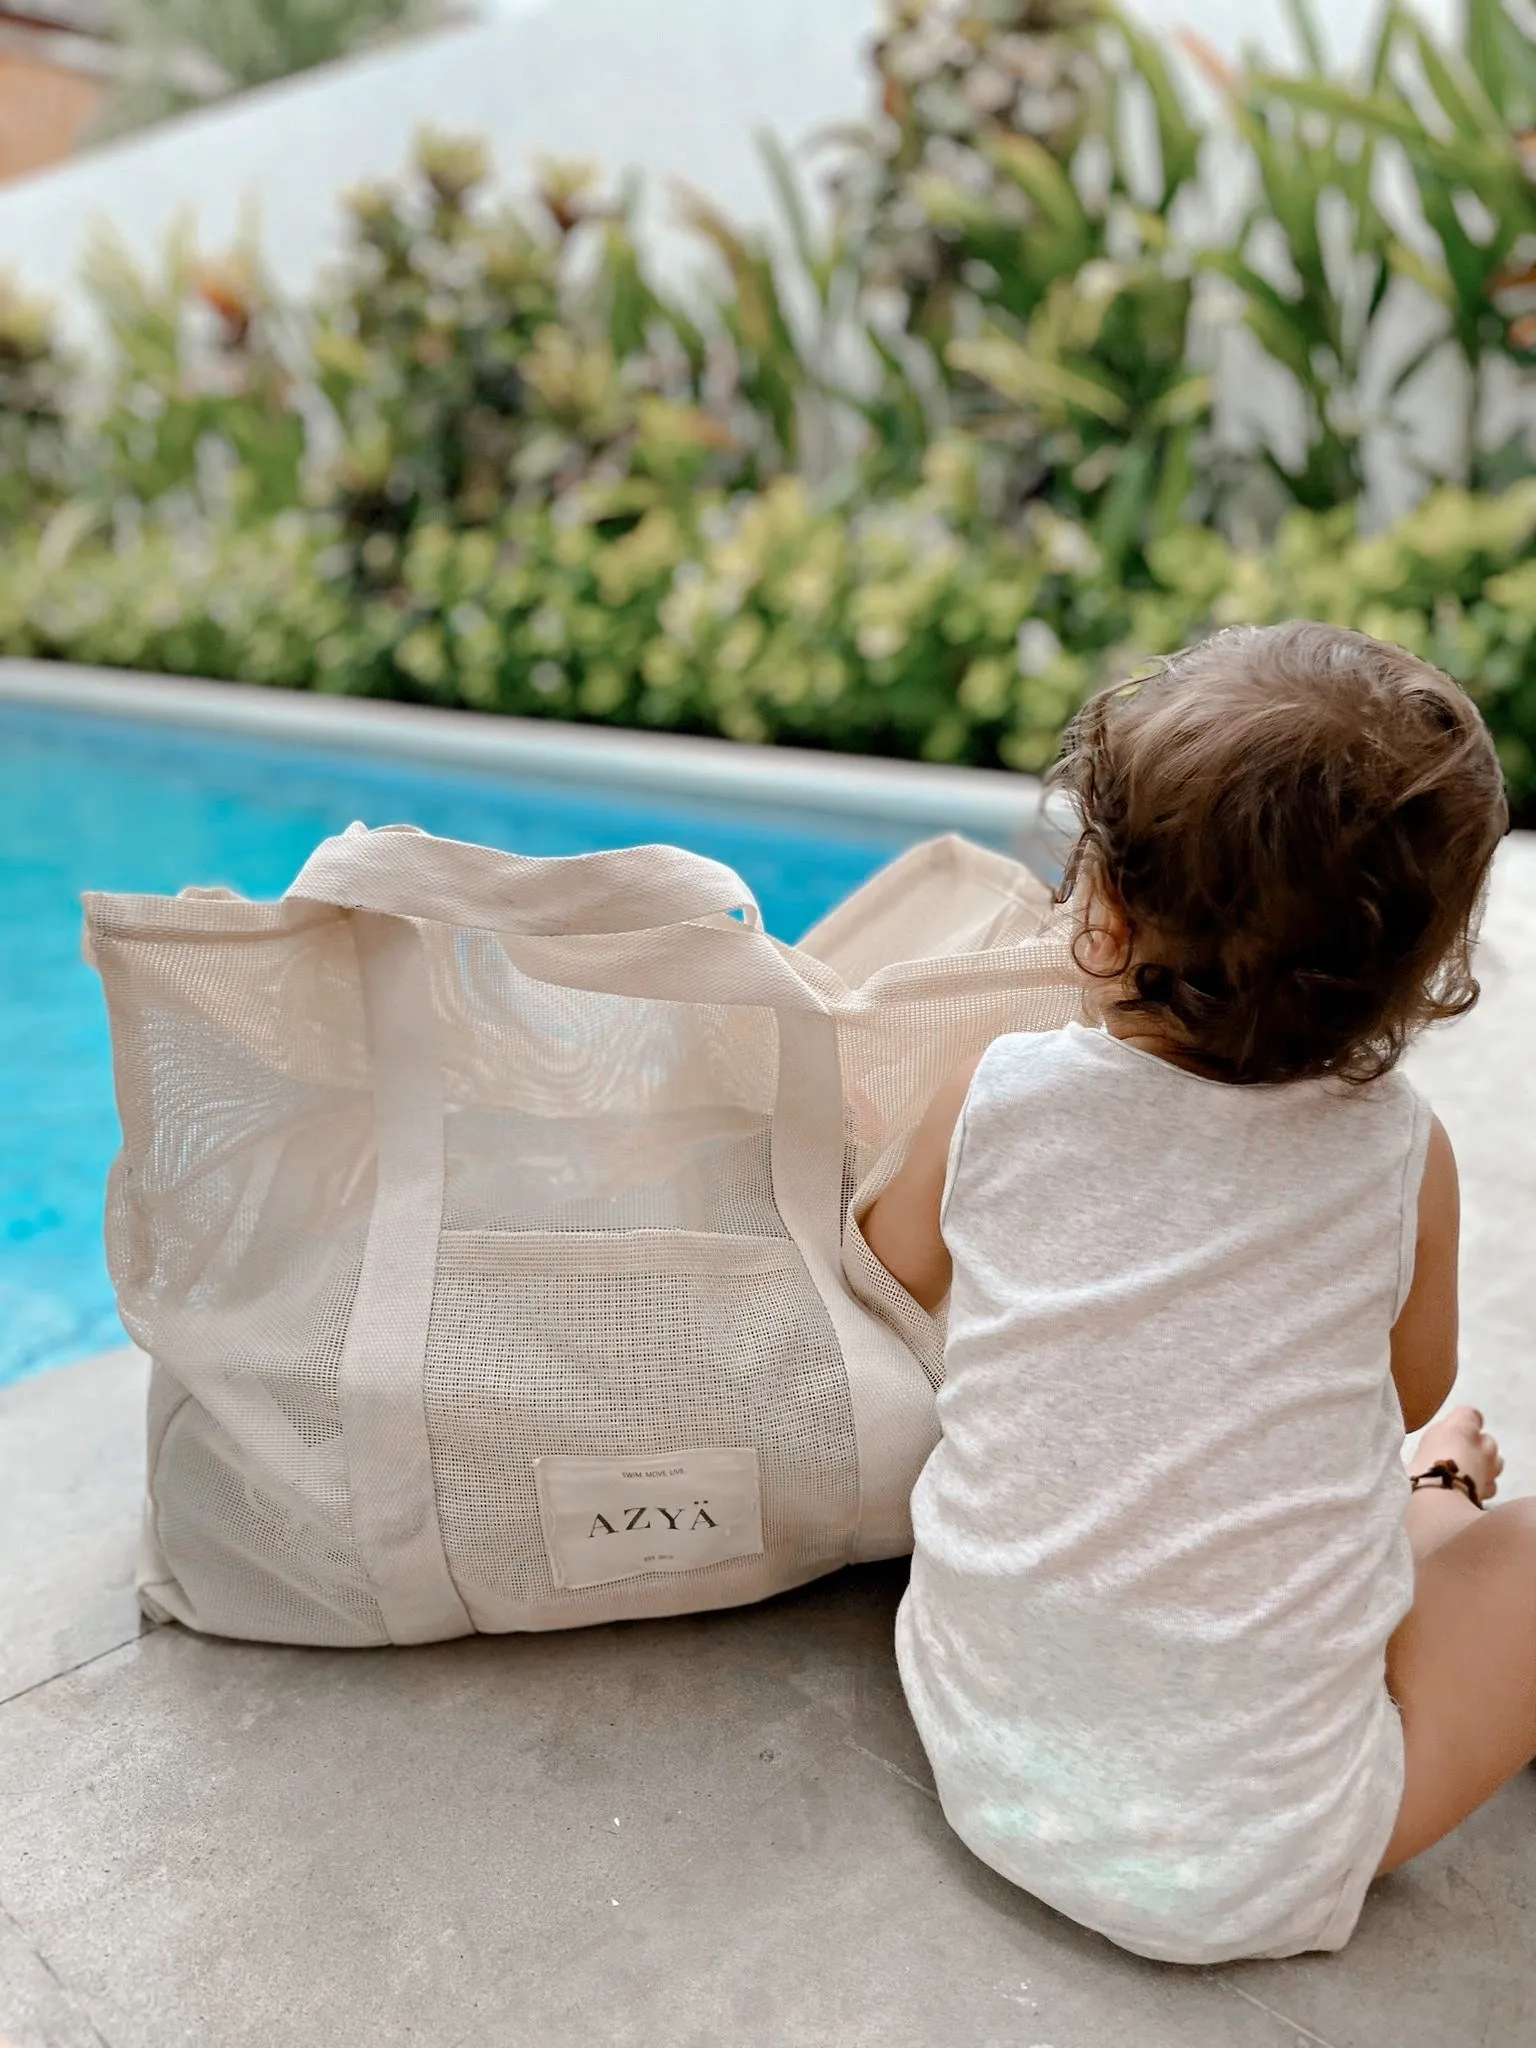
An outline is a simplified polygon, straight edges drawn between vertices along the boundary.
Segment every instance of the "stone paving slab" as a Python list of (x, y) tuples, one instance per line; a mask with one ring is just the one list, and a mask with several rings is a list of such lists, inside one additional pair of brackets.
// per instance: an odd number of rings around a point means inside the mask
[(889, 1631), (905, 1573), (899, 1565), (849, 1572), (753, 1611), (551, 1637), (483, 1639), (407, 1652), (330, 1653), (229, 1645), (161, 1629), (8, 1703), (0, 1724), (0, 2025), (21, 2048), (249, 2048), (274, 2042), (331, 2048), (523, 2048), (718, 2043), (750, 2048), (947, 2048), (996, 2043), (1034, 2048), (1404, 2048), (1452, 2037), (1472, 2048), (1510, 2048), (1536, 2031), (1529, 1930), (1536, 1899), (1536, 1776), (1522, 1780), (1457, 1837), (1378, 1890), (1346, 1955), (1204, 1973), (1143, 1964), (1048, 1912), (977, 1864), (947, 1830), (890, 1676)]
[(1351, 1944), (1336, 1957), (1239, 1966), (1223, 1972), (1228, 1982), (1294, 2020), (1304, 2040), (1318, 2039), (1339, 2048), (1527, 2048), (1536, 2036), (1536, 1773), (1529, 1770), (1435, 1849), (1373, 1889)]
[[(897, 1565), (853, 1572), (750, 1612), (541, 1638), (484, 1639), (400, 1654), (302, 1652), (215, 1643), (167, 1628), (32, 1691), (0, 1713), (0, 1894), (57, 1988), (57, 2009), (115, 2048), (239, 2048), (275, 2040), (342, 2048), (651, 2042), (758, 2044), (1137, 2043), (1139, 2048), (1289, 2048), (1287, 2032), (1212, 1976), (1141, 1964), (1048, 1913), (974, 1863), (944, 1826), (909, 1729), (887, 1721), (890, 1628), (905, 1572)], [(842, 1670), (870, 1672), (873, 1711), (850, 1686), (841, 1712), (800, 1679), (829, 1646)]]
[(1513, 836), (1500, 851), (1478, 964), (1484, 995), (1470, 1016), (1427, 1034), (1410, 1057), (1409, 1070), (1439, 1112), (1457, 1154), (1462, 1188), (1462, 1373), (1456, 1395), (1482, 1405), (1508, 1459), (1504, 1492), (1536, 1492), (1536, 833)]
[[(1440, 1848), (1376, 1889), (1344, 1955), (1197, 1973), (1140, 1963), (1051, 1914), (977, 1864), (946, 1829), (895, 1676), (889, 1643), (904, 1567), (868, 1566), (751, 1610), (664, 1623), (388, 1652), (332, 1653), (228, 1644), (138, 1624), (128, 1592), (140, 1480), (143, 1363), (124, 1353), (0, 1393), (0, 2040), (22, 2048), (739, 2048), (1429, 2048), (1522, 2048), (1536, 2033), (1536, 1773), (1527, 1774)], [(1536, 841), (1505, 848), (1490, 918), (1484, 1007), (1414, 1056), (1463, 1162), (1465, 1391), (1504, 1435), (1516, 1485), (1536, 1489), (1536, 1399), (1527, 1368), (1536, 1297)]]
[(144, 1463), (144, 1416), (147, 1364), (128, 1350), (0, 1388), (0, 1618), (0, 1702), (134, 1638), (143, 1626), (133, 1591), (134, 1558)]
[(102, 2038), (75, 1998), (65, 1991), (33, 1945), (9, 1915), (0, 1910), (0, 2028), (0, 2048), (103, 2048)]

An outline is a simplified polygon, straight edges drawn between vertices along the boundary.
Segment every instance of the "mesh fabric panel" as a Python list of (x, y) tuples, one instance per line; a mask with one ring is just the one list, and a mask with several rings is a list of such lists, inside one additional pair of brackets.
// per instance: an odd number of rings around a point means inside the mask
[(106, 1242), (125, 1327), (158, 1364), (152, 1433), (154, 1534), (185, 1618), (207, 1628), (281, 1641), (381, 1641), (379, 1618), (350, 1538), (348, 1481), (338, 1402), (338, 1368), (373, 1200), (372, 1102), (350, 934), (342, 918), (291, 933), (258, 934), (245, 943), (98, 947), (114, 959), (114, 1058), (125, 1145), (109, 1181)]
[(170, 1611), (204, 1629), (261, 1641), (357, 1647), (380, 1646), (390, 1640), (366, 1575), (349, 1540), (302, 1495), (253, 1475), (267, 1469), (246, 1445), (238, 1449), (198, 1403), (188, 1399), (172, 1416), (152, 1478), (159, 1543), (175, 1579)]
[(693, 1572), (649, 1575), (625, 1582), (623, 1598), (642, 1600), (656, 1586), (675, 1610), (754, 1599), (845, 1561), (858, 1514), (857, 1460), (847, 1377), (835, 1335), (793, 1242), (640, 1231), (589, 1242), (577, 1257), (564, 1236), (444, 1235), (433, 1307), (425, 1382), (428, 1431), (445, 1549), (458, 1589), (479, 1628), (515, 1627), (529, 1608), (542, 1611), (541, 1625), (609, 1617), (617, 1588), (558, 1590), (553, 1584), (538, 1519), (532, 1460), (542, 1454), (617, 1456), (715, 1446), (758, 1449), (766, 1556), (732, 1560)]

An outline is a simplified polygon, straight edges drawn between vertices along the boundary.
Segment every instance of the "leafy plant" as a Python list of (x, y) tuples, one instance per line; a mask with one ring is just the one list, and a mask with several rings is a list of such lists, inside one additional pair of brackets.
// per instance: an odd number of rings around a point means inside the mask
[(740, 445), (751, 452), (751, 471), (758, 481), (792, 470), (827, 479), (858, 445), (849, 428), (864, 409), (858, 392), (849, 391), (840, 359), (863, 326), (860, 270), (842, 218), (824, 224), (813, 218), (794, 166), (774, 136), (764, 133), (757, 139), (765, 170), (778, 202), (780, 237), (736, 226), (703, 195), (681, 182), (675, 189), (677, 217), (713, 254), (718, 283), (703, 312), (704, 331), (712, 336), (718, 374), (711, 382), (734, 393), (729, 416)]
[(66, 415), (72, 367), (55, 332), (51, 310), (46, 302), (24, 295), (0, 273), (0, 534), (25, 521), (44, 518), (63, 494), (69, 482)]
[(872, 310), (870, 341), (884, 370), (875, 404), (892, 423), (911, 423), (900, 443), (906, 474), (897, 474), (887, 438), (872, 453), (878, 483), (910, 483), (934, 434), (962, 430), (985, 450), (981, 504), (988, 515), (1014, 521), (1037, 498), (1090, 523), (1105, 577), (1135, 572), (1142, 546), (1189, 511), (1209, 508), (1205, 439), (1213, 394), (1192, 349), (1193, 272), (1174, 215), (1197, 170), (1201, 136), (1154, 42), (1115, 9), (1074, 0), (973, 0), (947, 9), (898, 3), (876, 54), (884, 119), (855, 139), (859, 153), (842, 186), (869, 281), (890, 310)]
[(182, 110), (334, 60), (386, 32), (422, 26), (444, 11), (434, 0), (242, 0), (235, 6), (216, 0), (115, 0), (110, 24), (122, 52), (122, 78), (95, 130), (98, 135), (120, 134)]
[(237, 518), (265, 518), (299, 502), (307, 436), (297, 375), (303, 360), (302, 337), (291, 328), (265, 281), (252, 239), (220, 258), (199, 258), (184, 227), (172, 236), (160, 276), (143, 273), (117, 240), (99, 237), (88, 259), (86, 276), (109, 339), (108, 372), (102, 397), (88, 402), (75, 448), (81, 488), (105, 514), (180, 497), (193, 509), (222, 512)]
[[(869, 338), (882, 363), (871, 487), (910, 486), (928, 439), (956, 426), (992, 450), (991, 515), (1008, 517), (1036, 496), (1095, 523), (1108, 573), (1139, 574), (1137, 547), (1183, 512), (1222, 515), (1249, 492), (1244, 460), (1210, 436), (1204, 313), (1218, 314), (1215, 280), (1224, 280), (1252, 337), (1292, 383), (1302, 412), (1300, 447), (1263, 421), (1259, 453), (1285, 499), (1320, 511), (1362, 495), (1371, 447), (1418, 463), (1427, 480), (1498, 484), (1530, 466), (1528, 434), (1497, 442), (1499, 386), (1536, 351), (1536, 157), (1531, 146), (1536, 52), (1520, 0), (1468, 0), (1459, 42), (1442, 43), (1391, 0), (1357, 79), (1333, 74), (1311, 0), (1289, 0), (1301, 75), (1229, 64), (1193, 37), (1183, 39), (1218, 90), (1241, 157), (1223, 159), (1223, 180), (1252, 190), (1234, 226), (1195, 233), (1195, 210), (1214, 196), (1202, 173), (1205, 136), (1155, 43), (1120, 9), (1083, 0), (892, 0), (876, 55), (881, 117), (849, 137), (855, 154), (842, 179), (870, 288)], [(1448, 453), (1425, 443), (1421, 377), (1450, 361), (1464, 389), (1462, 445)], [(878, 294), (894, 294), (896, 309), (882, 320)]]
[(359, 565), (378, 582), (394, 575), (400, 540), (425, 520), (481, 526), (505, 508), (549, 502), (583, 482), (607, 487), (608, 516), (623, 525), (655, 502), (712, 482), (752, 482), (754, 475), (753, 394), (721, 397), (712, 343), (648, 282), (636, 250), (627, 204), (603, 197), (589, 166), (545, 164), (530, 205), (488, 209), (482, 202), (490, 164), (481, 145), (428, 135), (419, 142), (414, 180), (405, 189), (371, 188), (350, 200), (350, 256), (317, 325), (313, 348), (318, 384), (338, 426), (339, 452), (326, 464), (317, 495), (357, 540)]
[(116, 545), (98, 531), (69, 533), (63, 546), (47, 537), (0, 554), (0, 645), (7, 653), (42, 654), (101, 665), (307, 688), (317, 675), (317, 651), (352, 630), (342, 593), (322, 573), (323, 556), (311, 523), (290, 513), (264, 525), (220, 527), (193, 540), (174, 527), (148, 520)]
[(1162, 653), (1187, 640), (1195, 628), (1313, 616), (1406, 646), (1460, 679), (1481, 706), (1497, 741), (1520, 823), (1536, 824), (1536, 547), (1536, 481), (1528, 480), (1497, 495), (1473, 495), (1453, 486), (1441, 487), (1385, 533), (1361, 533), (1351, 508), (1288, 515), (1271, 549), (1235, 552), (1213, 535), (1192, 533), (1172, 538), (1153, 558), (1162, 591), (1134, 600), (1128, 652)]
[[(1299, 77), (1255, 66), (1235, 71), (1191, 36), (1184, 39), (1220, 89), (1257, 173), (1260, 194), (1231, 248), (1209, 251), (1204, 262), (1242, 288), (1247, 324), (1271, 356), (1293, 374), (1311, 412), (1310, 444), (1300, 469), (1269, 459), (1299, 502), (1319, 511), (1354, 498), (1363, 488), (1366, 437), (1387, 432), (1419, 463), (1406, 396), (1434, 362), (1454, 361), (1464, 394), (1462, 427), (1447, 468), (1430, 460), (1427, 477), (1495, 485), (1530, 467), (1528, 435), (1491, 447), (1484, 432), (1490, 375), (1509, 362), (1536, 357), (1536, 169), (1522, 135), (1536, 116), (1536, 47), (1506, 0), (1466, 0), (1460, 45), (1442, 44), (1397, 0), (1386, 5), (1359, 80), (1329, 77), (1310, 0), (1288, 0), (1306, 65)], [(1438, 310), (1430, 332), (1391, 364), (1381, 362), (1389, 301), (1401, 323), (1403, 287), (1413, 287)], [(1406, 212), (1389, 197), (1393, 166), (1407, 166), (1415, 202)]]

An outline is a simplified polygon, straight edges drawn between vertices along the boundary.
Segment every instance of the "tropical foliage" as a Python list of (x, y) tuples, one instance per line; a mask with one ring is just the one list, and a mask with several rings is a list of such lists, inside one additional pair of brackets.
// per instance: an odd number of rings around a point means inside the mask
[[(776, 230), (742, 230), (695, 192), (676, 195), (710, 270), (687, 298), (651, 275), (635, 239), (635, 193), (612, 193), (589, 166), (543, 164), (521, 203), (495, 202), (479, 144), (427, 136), (406, 181), (352, 195), (343, 264), (310, 306), (279, 304), (252, 240), (214, 260), (178, 241), (152, 278), (104, 244), (90, 270), (111, 350), (87, 397), (33, 304), (0, 297), (0, 648), (142, 667), (772, 741), (1039, 768), (1084, 690), (1221, 622), (1313, 613), (1414, 645), (1469, 682), (1495, 725), (1518, 802), (1536, 819), (1536, 518), (1527, 373), (1536, 354), (1536, 57), (1514, 0), (1467, 0), (1461, 40), (1443, 46), (1393, 4), (1359, 78), (1331, 74), (1305, 0), (1294, 0), (1300, 70), (1236, 69), (1194, 45), (1206, 86), (1103, 0), (890, 0), (869, 124), (833, 137), (833, 202), (813, 207), (784, 153), (764, 144), (781, 211)], [(1383, 530), (1381, 475), (1413, 509)], [(1252, 386), (1286, 402), (1233, 405)]]
[(124, 133), (180, 111), (332, 61), (387, 32), (421, 26), (443, 11), (438, 0), (219, 0), (114, 0), (109, 24), (121, 54), (119, 82), (96, 129), (97, 136)]

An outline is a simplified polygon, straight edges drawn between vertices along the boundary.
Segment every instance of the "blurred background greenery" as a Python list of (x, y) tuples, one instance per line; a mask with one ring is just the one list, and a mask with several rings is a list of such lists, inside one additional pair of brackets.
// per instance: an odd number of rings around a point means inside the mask
[(455, 17), (454, 0), (238, 0), (107, 0), (104, 23), (117, 55), (111, 87), (90, 132), (98, 139), (124, 134), (178, 113), (378, 45), (387, 38)]
[[(109, 342), (104, 361), (68, 361), (46, 308), (0, 286), (0, 651), (263, 683), (1038, 770), (1084, 692), (1222, 623), (1311, 615), (1357, 626), (1425, 653), (1471, 687), (1496, 731), (1520, 817), (1536, 824), (1536, 503), (1529, 394), (1536, 344), (1536, 54), (1522, 0), (1465, 0), (1460, 36), (1441, 43), (1391, 0), (1358, 76), (1331, 72), (1309, 0), (1293, 0), (1297, 68), (1233, 67), (1190, 37), (1179, 61), (1110, 0), (891, 0), (875, 47), (869, 119), (823, 141), (828, 203), (811, 204), (800, 168), (765, 138), (780, 218), (747, 231), (690, 189), (672, 196), (708, 263), (694, 292), (659, 285), (637, 246), (634, 191), (611, 192), (591, 166), (546, 164), (526, 201), (502, 202), (473, 139), (425, 135), (399, 185), (352, 195), (345, 263), (310, 304), (279, 304), (253, 241), (213, 258), (179, 241), (152, 277), (103, 242), (89, 278)], [(1391, 524), (1374, 515), (1383, 466), (1409, 507)]]

